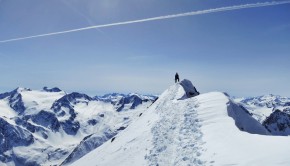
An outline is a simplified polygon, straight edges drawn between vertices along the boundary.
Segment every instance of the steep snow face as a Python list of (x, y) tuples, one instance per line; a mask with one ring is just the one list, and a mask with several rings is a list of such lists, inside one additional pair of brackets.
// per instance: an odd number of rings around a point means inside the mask
[[(192, 157), (193, 156), (198, 157), (201, 152), (201, 148), (199, 148), (202, 142), (200, 138), (202, 134), (199, 129), (198, 121), (192, 120), (197, 115), (191, 111), (193, 111), (193, 105), (189, 104), (184, 100), (184, 96), (186, 93), (180, 84), (175, 84), (163, 93), (155, 103), (134, 122), (126, 129), (112, 140), (107, 142), (98, 148), (71, 165), (93, 165), (96, 163), (100, 165), (168, 165), (186, 163), (188, 164), (193, 163), (201, 163), (203, 162)], [(188, 110), (186, 114), (181, 110)], [(193, 148), (194, 150), (189, 150)]]
[(235, 121), (236, 126), (242, 131), (245, 131), (250, 133), (253, 134), (269, 135), (269, 133), (264, 126), (251, 116), (252, 114), (249, 113), (244, 107), (240, 106), (233, 102), (234, 101), (229, 100), (227, 104), (228, 105), (227, 112), (228, 110), (228, 115), (234, 119)]
[(167, 89), (152, 106), (122, 132), (115, 136), (115, 137), (72, 164), (73, 166), (88, 165), (121, 165), (199, 165), (270, 165), (288, 165), (290, 162), (288, 155), (290, 152), (290, 139), (286, 137), (269, 136), (267, 130), (251, 116), (247, 111), (232, 101), (224, 93), (214, 92), (199, 95), (195, 97), (189, 98), (184, 97), (188, 93), (188, 89), (182, 87), (183, 80), (180, 84), (176, 84)]
[(248, 109), (249, 113), (263, 125), (268, 131), (271, 135), (290, 135), (290, 111), (289, 113), (290, 107), (289, 108), (290, 102), (290, 98), (273, 95), (263, 95), (265, 96), (253, 97), (251, 98), (235, 99), (235, 101), (242, 105), (247, 109)]
[[(248, 121), (244, 124), (253, 125), (248, 123), (251, 116), (240, 116), (245, 113), (240, 113), (243, 109), (234, 104), (228, 97), (220, 93), (209, 93), (197, 97), (199, 105), (197, 109), (199, 117), (202, 122), (201, 130), (203, 134), (203, 138), (205, 151), (200, 158), (206, 160), (209, 165), (280, 165), (287, 165), (290, 161), (286, 154), (290, 152), (290, 139), (287, 137), (281, 137), (269, 136), (265, 130), (260, 126), (257, 123), (253, 126), (254, 132), (259, 133), (264, 135), (252, 134), (245, 132), (241, 132), (241, 127), (237, 128), (234, 124), (237, 122), (235, 120), (239, 119), (242, 121)], [(237, 112), (238, 118), (229, 118), (233, 114), (229, 112)], [(230, 105), (235, 105), (234, 107)]]
[(278, 96), (279, 95), (275, 95), (269, 94), (271, 95), (265, 95), (256, 97), (242, 98), (238, 98), (234, 99), (234, 101), (243, 105), (252, 115), (252, 116), (256, 119), (261, 123), (262, 123), (266, 120), (267, 116), (268, 118), (273, 111), (274, 113), (275, 108), (277, 107), (284, 106), (290, 103), (290, 98)]
[(1, 100), (0, 101), (0, 117), (4, 117), (11, 118), (16, 116), (17, 115), (15, 111), (9, 106), (9, 101), (7, 99), (3, 99)]

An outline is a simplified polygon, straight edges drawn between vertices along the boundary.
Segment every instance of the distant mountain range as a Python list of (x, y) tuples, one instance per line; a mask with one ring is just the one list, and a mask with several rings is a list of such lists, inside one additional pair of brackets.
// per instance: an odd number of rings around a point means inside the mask
[[(280, 124), (288, 121), (284, 113), (289, 99), (282, 100), (280, 96), (263, 96), (255, 98), (239, 99), (233, 100), (230, 96), (225, 93), (220, 92), (198, 93), (195, 88), (189, 80), (184, 80), (171, 86), (162, 93), (157, 100), (144, 112), (140, 118), (130, 124), (125, 130), (118, 134), (111, 139), (70, 165), (75, 166), (93, 166), (97, 165), (101, 166), (114, 165), (122, 166), (133, 165), (167, 166), (170, 165), (178, 166), (183, 165), (206, 166), (237, 165), (271, 165), (288, 166), (290, 162), (289, 156), (290, 148), (290, 137), (274, 136), (277, 135), (287, 135), (288, 126)], [(269, 116), (261, 121), (257, 120), (255, 115), (259, 115), (266, 110), (270, 109)], [(283, 108), (278, 112), (279, 107)], [(280, 129), (275, 132), (275, 128)]]
[(0, 160), (2, 164), (29, 165), (58, 165), (61, 163), (69, 163), (76, 160), (93, 149), (99, 146), (123, 130), (135, 119), (153, 103), (157, 97), (152, 95), (128, 94), (119, 94), (115, 93), (92, 97), (85, 94), (75, 92), (67, 94), (67, 93), (58, 88), (49, 88), (45, 87), (41, 90), (33, 90), (25, 88), (18, 88), (10, 92), (0, 94)]
[[(180, 132), (186, 135), (183, 130), (190, 134), (192, 131), (199, 132), (199, 115), (204, 112), (197, 113), (192, 110), (199, 108), (207, 108), (205, 104), (199, 104), (199, 101), (207, 103), (207, 99), (212, 100), (211, 104), (215, 107), (215, 100), (223, 98), (224, 94), (209, 94), (201, 95), (195, 100), (195, 96), (200, 95), (190, 81), (186, 80), (172, 86), (169, 90), (165, 91), (160, 100), (155, 95), (144, 95), (133, 93), (127, 94), (113, 93), (92, 97), (85, 94), (75, 92), (71, 93), (67, 93), (57, 87), (53, 88), (44, 87), (42, 90), (33, 90), (26, 88), (18, 88), (10, 92), (0, 94), (0, 165), (69, 165), (73, 163), (90, 152), (97, 149), (107, 142), (112, 142), (120, 137), (119, 133), (123, 132), (121, 137), (128, 141), (130, 147), (134, 143), (134, 139), (128, 140), (130, 136), (122, 136), (131, 133), (135, 132), (140, 140), (142, 136), (138, 136), (138, 132), (153, 132), (152, 138), (156, 136), (164, 137), (157, 132), (164, 132), (165, 141), (167, 133), (181, 126), (174, 126), (173, 122), (179, 124), (180, 123), (173, 118), (184, 113), (184, 118), (188, 118), (185, 123), (197, 125), (191, 129), (185, 126), (180, 128)], [(269, 135), (290, 135), (290, 98), (273, 95), (266, 95), (262, 96), (245, 98), (229, 98), (228, 109), (227, 115), (234, 119), (239, 130), (254, 134)], [(148, 114), (148, 109), (154, 112), (163, 111), (164, 113), (160, 120), (159, 125), (152, 126), (150, 118), (154, 119), (154, 115), (147, 115), (146, 124), (140, 121), (145, 113)], [(151, 145), (162, 149), (150, 153), (145, 160), (150, 159), (150, 162), (157, 164), (156, 156), (163, 153), (162, 147), (158, 146), (165, 143), (156, 138), (156, 142)], [(200, 151), (193, 151), (194, 155), (198, 158)], [(198, 165), (201, 160), (190, 159)], [(126, 130), (129, 125), (135, 130)], [(199, 136), (195, 135), (192, 139), (199, 139)], [(151, 129), (145, 126), (154, 127)], [(154, 103), (157, 99), (157, 105)], [(216, 104), (225, 104), (222, 102)], [(181, 111), (181, 114), (175, 114)], [(164, 128), (169, 130), (163, 131)], [(141, 128), (142, 124), (145, 128)], [(187, 100), (192, 97), (192, 100)]]
[(234, 99), (236, 102), (240, 104), (250, 112), (252, 116), (260, 122), (271, 134), (276, 135), (290, 135), (290, 98), (284, 97), (282, 97), (278, 95), (274, 95), (270, 94), (271, 95), (265, 95), (256, 97), (242, 98), (238, 98)]

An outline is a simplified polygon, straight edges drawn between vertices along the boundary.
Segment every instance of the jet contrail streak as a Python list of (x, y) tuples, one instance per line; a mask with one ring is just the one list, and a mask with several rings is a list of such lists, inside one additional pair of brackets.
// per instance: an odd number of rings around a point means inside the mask
[(56, 35), (74, 32), (81, 31), (98, 28), (102, 28), (115, 26), (131, 24), (158, 20), (169, 19), (173, 18), (190, 16), (206, 14), (220, 12), (236, 10), (242, 9), (253, 8), (263, 7), (270, 6), (286, 4), (290, 4), (290, 0), (285, 0), (287, 1), (277, 1), (267, 2), (248, 4), (240, 5), (224, 7), (210, 9), (197, 11), (183, 13), (170, 15), (154, 17), (143, 19), (128, 21), (114, 23), (98, 25), (85, 27), (83, 28), (74, 29), (63, 31), (49, 33), (31, 36), (17, 38), (5, 40), (0, 41), (0, 43), (4, 43), (9, 42), (22, 40), (34, 38)]

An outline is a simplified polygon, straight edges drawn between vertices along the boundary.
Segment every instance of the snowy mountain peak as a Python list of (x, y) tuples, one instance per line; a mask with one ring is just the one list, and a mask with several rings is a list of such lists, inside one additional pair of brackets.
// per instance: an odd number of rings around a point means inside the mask
[(28, 88), (23, 88), (19, 87), (15, 89), (10, 92), (7, 92), (0, 94), (0, 99), (4, 99), (4, 98), (8, 97), (12, 98), (10, 97), (16, 96), (21, 94), (21, 92), (32, 91)]
[[(189, 80), (183, 80), (179, 83), (173, 84), (157, 98), (149, 95), (130, 94), (124, 95), (115, 93), (96, 98), (92, 98), (85, 94), (75, 92), (67, 94), (62, 91), (53, 93), (44, 91), (17, 90), (0, 95), (0, 165), (93, 165), (97, 164), (101, 166), (106, 165), (191, 165), (266, 165), (288, 165), (290, 161), (289, 157), (284, 154), (289, 154), (290, 144), (288, 137), (275, 137), (271, 135), (289, 135), (290, 131), (289, 101), (285, 100), (281, 97), (277, 100), (271, 96), (254, 98), (244, 103), (231, 99), (225, 93), (215, 92), (200, 94)], [(256, 117), (255, 110), (250, 110), (249, 105), (263, 109), (269, 109), (271, 113), (262, 122)], [(254, 103), (259, 99), (261, 103), (272, 101), (278, 103), (274, 107), (268, 108), (267, 104), (260, 106)]]
[(118, 112), (122, 112), (121, 111), (133, 109), (145, 102), (153, 102), (156, 100), (157, 96), (149, 95), (143, 95), (135, 93), (124, 94), (116, 93), (109, 93), (111, 94), (106, 94), (102, 96), (95, 96), (93, 99), (100, 101), (107, 102), (113, 104)]
[[(180, 149), (176, 149), (177, 145), (181, 148), (189, 149), (193, 147), (192, 144), (200, 145), (199, 139), (192, 143), (184, 144), (184, 146), (178, 145), (177, 138), (173, 138), (174, 136), (178, 136), (179, 132), (185, 132), (181, 135), (188, 139), (194, 140), (194, 138), (198, 138), (200, 135), (196, 121), (188, 119), (197, 115), (191, 113), (190, 109), (192, 105), (190, 102), (186, 102), (188, 92), (196, 93), (195, 89), (192, 84), (189, 81), (185, 80), (180, 83), (175, 84), (161, 94), (157, 101), (134, 122), (130, 125), (122, 132), (116, 136), (114, 140), (109, 141), (74, 163), (72, 165), (80, 165), (81, 163), (85, 165), (93, 165), (93, 163), (97, 163), (100, 165), (173, 165), (165, 161), (169, 158), (174, 158), (177, 156), (168, 156), (170, 151), (174, 152), (174, 154), (180, 154), (180, 156), (191, 158), (186, 163), (192, 162), (196, 163), (200, 162), (199, 160), (193, 161), (190, 156), (196, 156), (199, 154), (199, 150), (194, 152), (186, 153), (181, 153)], [(195, 135), (186, 135), (191, 129), (195, 131)], [(185, 113), (185, 109), (190, 112)], [(103, 156), (102, 159), (97, 156)], [(191, 85), (193, 86), (185, 86), (187, 85)], [(111, 154), (109, 155), (103, 155), (105, 154)]]
[(32, 91), (30, 90), (32, 89), (28, 88), (19, 87), (14, 90), (12, 90), (19, 93), (27, 91)]
[[(25, 88), (18, 88), (12, 91), (0, 94), (0, 165), (59, 165), (67, 158), (68, 163), (78, 159), (126, 128), (134, 118), (139, 116), (148, 106), (152, 104), (151, 100), (139, 102), (137, 98), (129, 101), (128, 105), (136, 102), (140, 103), (134, 107), (124, 107), (121, 112), (117, 112), (116, 105), (110, 101), (107, 102), (96, 100), (85, 94), (75, 92), (68, 94), (58, 88), (45, 88), (42, 90), (32, 90)], [(83, 146), (90, 146), (84, 148), (87, 150), (83, 150)]]
[(276, 135), (286, 135), (284, 136), (290, 135), (290, 117), (289, 113), (286, 112), (288, 111), (282, 111), (278, 109), (274, 109), (276, 110), (268, 117), (267, 118), (263, 123), (263, 124), (271, 134)]
[[(285, 146), (289, 147), (290, 139), (281, 139), (277, 137), (270, 137), (268, 131), (265, 127), (252, 117), (250, 113), (243, 107), (237, 104), (223, 93), (215, 92), (197, 95), (198, 93), (192, 84), (189, 80), (184, 80), (179, 83), (173, 85), (159, 96), (158, 100), (134, 122), (123, 131), (107, 142), (72, 164), (73, 166), (86, 165), (110, 165), (199, 165), (231, 165), (235, 163), (239, 165), (263, 165), (266, 163), (272, 165), (276, 163), (288, 163), (289, 159), (287, 155), (289, 151)], [(265, 144), (271, 150), (265, 153)], [(268, 156), (278, 156), (277, 158)], [(279, 144), (274, 142), (279, 141)]]
[(270, 95), (264, 95), (256, 97), (242, 98), (236, 98), (235, 100), (246, 104), (249, 105), (253, 105), (261, 107), (265, 107), (272, 108), (276, 106), (282, 106), (286, 104), (290, 99), (286, 97), (282, 97), (278, 95), (268, 94)]
[(122, 97), (127, 96), (125, 94), (117, 93), (109, 93), (102, 96), (100, 96), (98, 97), (105, 98), (110, 98), (120, 96), (124, 96)]

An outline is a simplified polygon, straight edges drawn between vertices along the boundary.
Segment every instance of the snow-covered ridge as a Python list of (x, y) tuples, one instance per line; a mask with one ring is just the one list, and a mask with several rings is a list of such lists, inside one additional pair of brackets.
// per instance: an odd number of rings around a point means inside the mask
[[(69, 94), (57, 88), (46, 88), (42, 90), (35, 90), (20, 88), (10, 92), (0, 94), (0, 165), (96, 165), (155, 165), (252, 165), (287, 165), (290, 161), (287, 155), (290, 151), (290, 141), (288, 137), (279, 137), (271, 135), (289, 135), (289, 104), (287, 100), (279, 100), (272, 108), (268, 108), (269, 104), (261, 104), (248, 100), (243, 101), (238, 99), (232, 99), (224, 93), (214, 92), (200, 94), (189, 80), (184, 80), (171, 86), (156, 100), (155, 96), (135, 94), (109, 94), (102, 96), (91, 97), (85, 94), (73, 92)], [(270, 109), (271, 113), (261, 121), (256, 116), (264, 109)], [(268, 99), (264, 97), (261, 102)]]
[[(25, 88), (18, 88), (10, 92), (0, 94), (0, 154), (0, 165), (51, 165), (55, 164), (58, 165), (64, 161), (69, 162), (76, 160), (98, 146), (99, 146), (128, 126), (134, 118), (139, 116), (156, 98), (150, 96), (134, 94), (123, 95), (122, 100), (129, 98), (128, 102), (122, 103), (117, 99), (105, 101), (98, 100), (97, 97), (93, 97), (75, 92), (68, 94), (57, 87), (53, 88), (44, 87), (42, 90), (33, 90)], [(120, 103), (124, 107), (117, 109), (116, 103)]]
[[(192, 88), (184, 88), (184, 84), (192, 84), (187, 80), (183, 80), (180, 84), (176, 84), (167, 89), (149, 109), (143, 113), (141, 117), (112, 139), (94, 150), (79, 160), (73, 163), (72, 166), (89, 165), (118, 165), (192, 165), (278, 165), (276, 164), (285, 165), (290, 161), (287, 155), (290, 151), (290, 138), (273, 137), (263, 125), (253, 118), (249, 112), (243, 107), (232, 100), (225, 93), (214, 92), (203, 94), (193, 97), (186, 95), (191, 91), (195, 92), (197, 90)], [(265, 146), (270, 150), (265, 153)]]

